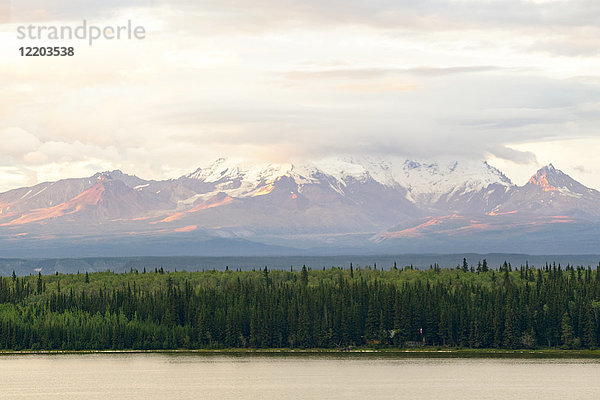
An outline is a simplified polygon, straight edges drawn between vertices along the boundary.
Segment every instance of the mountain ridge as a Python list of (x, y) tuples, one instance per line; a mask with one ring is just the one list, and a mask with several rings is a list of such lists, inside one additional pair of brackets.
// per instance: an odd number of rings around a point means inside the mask
[(330, 157), (305, 164), (252, 164), (221, 158), (178, 178), (160, 181), (142, 179), (117, 170), (100, 172), (86, 178), (74, 178), (45, 183), (0, 193), (0, 244), (52, 241), (85, 240), (95, 236), (100, 244), (116, 241), (120, 238), (142, 242), (150, 237), (157, 240), (200, 242), (213, 238), (228, 240), (247, 240), (268, 245), (305, 249), (324, 246), (364, 249), (405, 248), (448, 247), (452, 244), (476, 246), (479, 239), (484, 237), (516, 250), (524, 242), (537, 247), (535, 241), (525, 235), (544, 237), (543, 245), (551, 248), (554, 238), (571, 243), (586, 249), (596, 246), (598, 240), (579, 236), (596, 230), (600, 223), (600, 192), (586, 187), (550, 164), (539, 169), (524, 186), (516, 185), (498, 169), (485, 162), (448, 161), (444, 162), (407, 160), (397, 163), (380, 158)]

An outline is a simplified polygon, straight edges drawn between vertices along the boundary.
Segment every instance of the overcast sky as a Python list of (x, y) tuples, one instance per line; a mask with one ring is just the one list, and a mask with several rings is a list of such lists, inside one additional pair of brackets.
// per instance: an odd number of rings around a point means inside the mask
[[(0, 191), (48, 180), (91, 175), (100, 170), (119, 169), (146, 178), (175, 178), (223, 155), (270, 162), (295, 161), (339, 153), (396, 156), (423, 159), (449, 158), (486, 160), (506, 173), (514, 182), (522, 185), (537, 168), (550, 162), (590, 187), (600, 188), (600, 0), (505, 0), (233, 0), (229, 1), (89, 0), (15, 0), (12, 5), (0, 2)], [(22, 24), (79, 26), (84, 19), (96, 26), (138, 24), (148, 31), (144, 40), (102, 40), (89, 47), (85, 42), (17, 40), (16, 28)], [(19, 57), (18, 47), (41, 45), (74, 45), (75, 57)]]

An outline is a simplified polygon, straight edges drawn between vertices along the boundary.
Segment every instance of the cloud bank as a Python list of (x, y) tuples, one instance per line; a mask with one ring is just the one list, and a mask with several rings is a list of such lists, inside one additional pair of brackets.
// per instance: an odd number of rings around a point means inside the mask
[[(283, 161), (323, 157), (333, 153), (386, 155), (436, 159), (449, 157), (491, 160), (518, 183), (544, 162), (566, 160), (561, 168), (586, 184), (600, 189), (600, 167), (594, 157), (564, 159), (566, 142), (570, 154), (589, 154), (589, 148), (600, 136), (600, 75), (599, 70), (600, 2), (583, 0), (565, 1), (330, 1), (181, 1), (56, 1), (24, 0), (11, 6), (10, 22), (1, 24), (0, 51), (8, 55), (0, 70), (3, 79), (0, 100), (0, 190), (70, 176), (90, 175), (98, 170), (118, 168), (149, 178), (176, 177), (222, 155), (252, 160)], [(88, 47), (77, 43), (76, 58), (32, 59), (18, 56), (15, 27), (25, 23), (77, 23), (83, 20), (116, 24), (130, 19), (146, 27), (147, 37), (144, 41), (107, 41)]]

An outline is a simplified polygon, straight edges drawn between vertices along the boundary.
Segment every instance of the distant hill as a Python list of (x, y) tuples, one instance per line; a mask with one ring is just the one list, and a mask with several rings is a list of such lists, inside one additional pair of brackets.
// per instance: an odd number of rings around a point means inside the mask
[(14, 270), (18, 276), (42, 274), (67, 273), (102, 272), (108, 270), (118, 273), (134, 270), (141, 272), (145, 269), (149, 271), (162, 268), (167, 271), (190, 271), (215, 270), (224, 271), (227, 267), (231, 270), (261, 270), (266, 266), (270, 269), (299, 270), (304, 266), (314, 269), (336, 267), (348, 269), (352, 263), (354, 267), (368, 267), (388, 270), (396, 264), (398, 268), (412, 266), (416, 269), (426, 269), (436, 264), (443, 268), (453, 268), (462, 264), (464, 258), (473, 267), (485, 259), (491, 268), (498, 268), (505, 262), (510, 263), (515, 267), (526, 265), (542, 267), (547, 263), (553, 265), (594, 267), (600, 265), (600, 255), (538, 255), (493, 253), (487, 254), (459, 253), (461, 254), (410, 254), (388, 255), (286, 256), (238, 256), (216, 257), (180, 256), (144, 257), (98, 257), (76, 258), (0, 258), (0, 276), (10, 276)]

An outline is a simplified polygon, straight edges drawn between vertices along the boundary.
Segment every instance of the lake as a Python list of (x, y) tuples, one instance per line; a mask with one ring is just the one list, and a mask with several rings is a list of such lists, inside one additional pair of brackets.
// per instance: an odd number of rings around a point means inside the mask
[(0, 399), (265, 399), (525, 399), (600, 399), (600, 360), (572, 359), (411, 358), (400, 357), (318, 355), (302, 356), (174, 354), (84, 354), (62, 355), (0, 355)]

